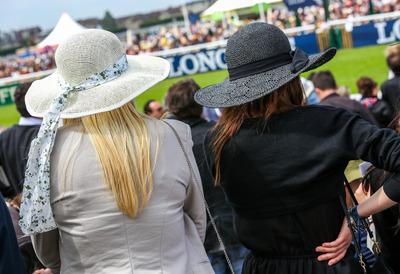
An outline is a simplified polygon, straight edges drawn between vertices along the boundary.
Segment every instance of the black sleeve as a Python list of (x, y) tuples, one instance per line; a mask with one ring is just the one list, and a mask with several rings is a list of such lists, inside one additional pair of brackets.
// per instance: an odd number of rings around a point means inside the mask
[(336, 127), (335, 134), (338, 139), (339, 147), (343, 150), (342, 153), (351, 159), (361, 159), (372, 163), (375, 167), (394, 173), (400, 173), (400, 138), (394, 130), (388, 129), (382, 129), (363, 120), (360, 116), (351, 114), (343, 111), (336, 114), (334, 118), (337, 123), (335, 123)]
[(384, 183), (383, 188), (384, 191), (387, 196), (392, 200), (398, 202), (400, 202), (400, 173), (396, 173)]
[(345, 147), (345, 149), (354, 153), (351, 157), (359, 158), (365, 161), (371, 162), (375, 167), (394, 173), (392, 177), (385, 183), (384, 188), (385, 193), (391, 199), (398, 202), (400, 201), (400, 138), (394, 130), (388, 129), (381, 129), (365, 121), (357, 116), (350, 115), (346, 118), (342, 117), (344, 122), (341, 125), (342, 128), (337, 131), (341, 133), (338, 135), (342, 137), (346, 135), (344, 143), (353, 147)]

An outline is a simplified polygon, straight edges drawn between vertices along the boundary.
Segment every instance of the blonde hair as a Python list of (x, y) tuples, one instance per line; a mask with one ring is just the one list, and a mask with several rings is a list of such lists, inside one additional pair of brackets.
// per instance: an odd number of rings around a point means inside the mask
[(399, 55), (400, 53), (400, 44), (396, 44), (394, 45), (388, 46), (385, 51), (384, 53), (386, 57), (393, 55)]
[[(152, 193), (153, 187), (152, 170), (150, 148), (150, 136), (147, 124), (144, 119), (146, 116), (137, 111), (132, 101), (131, 102), (119, 108), (106, 112), (83, 117), (75, 119), (67, 119), (63, 121), (65, 125), (78, 121), (83, 127), (83, 131), (87, 133), (95, 149), (100, 165), (103, 179), (110, 194), (112, 193), (118, 206), (121, 211), (131, 217), (134, 217), (143, 211)], [(159, 147), (159, 139), (157, 136), (157, 152)]]

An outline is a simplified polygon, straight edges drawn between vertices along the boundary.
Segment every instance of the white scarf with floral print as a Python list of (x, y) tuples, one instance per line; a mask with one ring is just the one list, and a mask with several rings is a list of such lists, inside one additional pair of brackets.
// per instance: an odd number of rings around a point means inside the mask
[(64, 80), (59, 74), (58, 77), (58, 84), (64, 90), (52, 103), (48, 111), (45, 115), (38, 134), (34, 140), (30, 150), (25, 175), (23, 194), (20, 210), (20, 217), (19, 224), (23, 232), (27, 235), (31, 235), (52, 230), (57, 228), (51, 208), (50, 195), (50, 157), (57, 131), (61, 111), (62, 111), (67, 103), (69, 94), (73, 90), (86, 90), (107, 82), (121, 75), (128, 67), (128, 63), (125, 53), (120, 60), (101, 71), (94, 74), (83, 81), (76, 85), (71, 85)]

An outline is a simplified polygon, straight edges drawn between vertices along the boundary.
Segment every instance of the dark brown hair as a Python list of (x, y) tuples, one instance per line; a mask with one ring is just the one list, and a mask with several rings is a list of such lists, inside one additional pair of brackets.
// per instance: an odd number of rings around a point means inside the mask
[(29, 113), (26, 108), (25, 100), (25, 96), (28, 90), (32, 84), (32, 82), (27, 82), (19, 85), (16, 89), (14, 95), (14, 101), (18, 111), (21, 115), (23, 117), (32, 117)]
[(200, 117), (203, 109), (202, 106), (195, 102), (194, 97), (195, 94), (200, 88), (196, 82), (192, 79), (188, 78), (180, 81), (176, 83), (170, 87), (165, 98), (165, 103), (168, 109), (168, 112), (172, 114), (175, 118), (179, 120), (183, 120), (192, 117)]
[(378, 87), (377, 86), (377, 83), (373, 81), (370, 77), (361, 77), (356, 82), (359, 93), (364, 97), (372, 96), (374, 88)]
[(227, 142), (238, 133), (245, 119), (256, 117), (263, 117), (265, 123), (272, 114), (287, 111), (301, 105), (303, 101), (303, 90), (300, 79), (301, 78), (297, 77), (274, 92), (265, 96), (245, 104), (237, 106), (225, 108), (222, 111), (222, 115), (216, 125), (213, 129), (214, 137), (212, 141), (212, 151), (215, 157), (215, 170), (216, 168), (215, 184), (217, 185), (220, 180), (220, 162), (223, 149)]
[(322, 71), (318, 72), (312, 77), (312, 81), (314, 85), (315, 88), (318, 88), (324, 91), (325, 90), (332, 89), (336, 89), (337, 87), (333, 74), (330, 71), (326, 70), (327, 71)]
[(152, 108), (151, 110), (150, 105), (151, 103), (157, 101), (153, 99), (150, 100), (148, 100), (144, 106), (144, 113), (147, 114), (152, 113)]

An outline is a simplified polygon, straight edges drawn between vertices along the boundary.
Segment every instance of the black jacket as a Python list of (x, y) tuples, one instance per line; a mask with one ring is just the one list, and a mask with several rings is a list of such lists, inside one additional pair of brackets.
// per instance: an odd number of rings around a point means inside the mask
[(13, 197), (22, 191), (26, 164), (27, 162), (29, 149), (31, 142), (36, 136), (39, 130), (40, 126), (15, 125), (0, 134), (0, 164), (3, 168), (11, 187), (5, 190), (1, 190), (3, 195), (11, 198)]
[[(204, 194), (212, 215), (215, 220), (216, 226), (227, 249), (239, 247), (241, 245), (236, 236), (233, 228), (232, 211), (231, 206), (227, 203), (225, 195), (222, 189), (218, 186), (215, 187), (213, 178), (206, 165), (203, 145), (203, 141), (207, 131), (216, 124), (213, 122), (209, 122), (199, 117), (200, 118), (190, 118), (182, 121), (190, 126), (194, 145), (193, 146), (193, 151), (199, 170), (202, 182)], [(215, 253), (222, 252), (215, 231), (207, 215), (207, 223), (206, 236), (204, 244), (207, 253)]]
[[(400, 201), (400, 138), (395, 131), (388, 129), (380, 129), (344, 109), (325, 106), (310, 105), (298, 107), (289, 111), (272, 115), (265, 125), (262, 118), (250, 119), (246, 120), (237, 135), (226, 144), (221, 155), (221, 185), (231, 205), (238, 215), (254, 218), (263, 218), (290, 213), (309, 208), (336, 197), (343, 192), (343, 174), (349, 160), (361, 159), (371, 162), (375, 166), (396, 173), (384, 186), (385, 193), (393, 200)], [(207, 161), (211, 171), (215, 168), (212, 154), (209, 150)], [(205, 148), (210, 147), (212, 135), (207, 135), (205, 142)]]
[(382, 83), (381, 87), (382, 95), (382, 99), (386, 101), (391, 107), (394, 112), (397, 112), (397, 106), (400, 93), (400, 76), (398, 75), (393, 78)]

